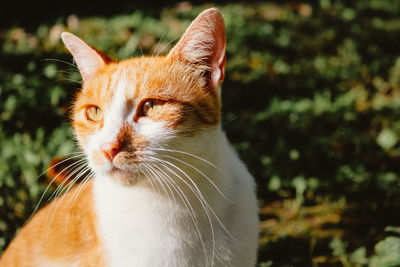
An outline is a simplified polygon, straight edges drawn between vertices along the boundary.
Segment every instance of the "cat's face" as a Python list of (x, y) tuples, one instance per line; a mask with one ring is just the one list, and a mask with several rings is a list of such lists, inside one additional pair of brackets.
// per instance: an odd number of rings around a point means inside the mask
[(225, 39), (223, 22), (220, 13), (214, 9), (209, 9), (200, 14), (188, 29), (183, 37), (166, 57), (143, 57), (113, 62), (71, 34), (63, 33), (63, 39), (78, 65), (84, 80), (83, 89), (78, 93), (73, 110), (73, 126), (80, 145), (86, 154), (90, 165), (95, 172), (105, 174), (126, 183), (134, 182), (143, 166), (155, 159), (155, 154), (161, 149), (182, 144), (189, 139), (218, 126), (220, 119), (220, 101), (219, 84), (224, 77), (225, 55)]

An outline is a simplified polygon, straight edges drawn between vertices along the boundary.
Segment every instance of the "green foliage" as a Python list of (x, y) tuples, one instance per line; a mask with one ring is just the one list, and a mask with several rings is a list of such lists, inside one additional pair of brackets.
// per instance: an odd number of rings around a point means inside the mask
[[(388, 236), (376, 244), (374, 249), (374, 253), (371, 257), (367, 257), (367, 252), (365, 247), (361, 247), (349, 254), (345, 251), (347, 246), (340, 238), (334, 238), (330, 244), (330, 247), (333, 251), (333, 255), (339, 258), (343, 265), (344, 266), (358, 266), (381, 267), (392, 267), (400, 265), (400, 237), (396, 236)], [(388, 231), (396, 234), (400, 234), (400, 228), (398, 227), (389, 226), (385, 229)]]
[[(305, 222), (307, 218), (301, 215), (304, 206), (317, 204), (322, 199), (345, 199), (349, 207), (362, 207), (360, 217), (376, 216), (380, 223), (368, 222), (376, 239), (387, 224), (400, 225), (400, 217), (387, 211), (400, 207), (399, 167), (400, 153), (400, 89), (400, 51), (397, 45), (400, 41), (400, 1), (339, 1), (321, 0), (308, 3), (261, 2), (256, 4), (228, 4), (219, 6), (226, 22), (227, 44), (227, 61), (226, 78), (223, 85), (223, 125), (235, 147), (257, 180), (260, 203), (267, 204), (273, 200), (294, 199), (288, 209)], [(0, 233), (0, 251), (6, 246), (16, 231), (31, 214), (48, 183), (43, 176), (37, 178), (54, 156), (65, 156), (76, 149), (68, 122), (68, 107), (81, 78), (60, 40), (60, 33), (65, 30), (74, 33), (114, 58), (118, 59), (145, 54), (165, 54), (197, 14), (207, 6), (192, 6), (186, 1), (173, 8), (163, 8), (160, 17), (146, 16), (140, 9), (106, 19), (98, 17), (82, 18), (72, 15), (65, 19), (61, 18), (53, 25), (43, 24), (32, 32), (22, 28), (10, 28), (0, 33)], [(323, 244), (324, 251), (342, 265), (352, 264), (365, 265), (398, 263), (398, 256), (393, 248), (398, 245), (398, 237), (388, 237), (379, 242), (372, 253), (374, 240), (364, 245), (350, 238), (344, 241), (335, 238), (330, 245)], [(296, 265), (295, 257), (280, 257), (268, 247), (261, 247), (260, 266)], [(315, 243), (313, 234), (310, 229), (306, 235), (311, 245)], [(291, 240), (285, 233), (276, 241)]]

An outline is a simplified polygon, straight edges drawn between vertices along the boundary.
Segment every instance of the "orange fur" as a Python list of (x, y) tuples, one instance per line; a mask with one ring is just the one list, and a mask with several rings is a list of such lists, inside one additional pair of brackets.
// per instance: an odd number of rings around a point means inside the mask
[[(114, 76), (117, 80), (125, 78), (129, 81), (133, 81), (135, 86), (130, 90), (126, 90), (126, 97), (130, 102), (139, 103), (146, 98), (158, 98), (166, 100), (167, 104), (160, 114), (151, 119), (155, 120), (166, 121), (172, 127), (182, 128), (188, 133), (193, 132), (197, 132), (205, 127), (212, 126), (218, 124), (220, 119), (220, 103), (215, 94), (210, 92), (204, 73), (194, 66), (190, 64), (178, 61), (173, 57), (145, 57), (129, 59), (118, 62), (105, 65), (94, 78), (85, 83), (83, 90), (78, 94), (76, 102), (74, 106), (73, 118), (76, 131), (79, 132), (84, 142), (87, 142), (87, 138), (96, 129), (100, 128), (103, 125), (99, 124), (88, 123), (84, 118), (82, 110), (90, 103), (98, 105), (107, 111), (110, 107), (111, 103), (109, 101), (115, 92), (111, 88), (110, 77)], [(188, 125), (196, 127), (188, 131)], [(186, 122), (181, 119), (185, 113)]]
[[(61, 184), (66, 186), (72, 182), (76, 178), (75, 182), (79, 182), (83, 180), (81, 177), (77, 177), (80, 170), (78, 170), (78, 161), (70, 158), (62, 158), (54, 157), (48, 167), (47, 175), (50, 180), (57, 185)], [(87, 177), (84, 174), (83, 177)]]
[[(85, 267), (94, 266), (104, 266), (102, 256), (102, 245), (96, 234), (96, 216), (94, 212), (92, 197), (92, 185), (90, 181), (88, 184), (77, 187), (39, 211), (22, 229), (3, 254), (0, 262), (0, 266), (15, 267), (34, 267), (44, 264), (44, 266), (54, 266), (73, 263), (78, 260), (75, 256), (79, 255), (79, 266)], [(44, 255), (40, 259), (36, 255)], [(73, 200), (77, 197), (76, 201)]]
[[(84, 79), (83, 89), (77, 94), (72, 113), (74, 131), (81, 147), (85, 149), (94, 134), (104, 127), (104, 121), (89, 121), (85, 116), (85, 110), (88, 105), (96, 105), (106, 113), (110, 110), (116, 81), (127, 79), (125, 94), (128, 106), (140, 108), (143, 101), (150, 98), (163, 100), (163, 105), (159, 112), (150, 118), (155, 121), (162, 121), (180, 135), (189, 136), (219, 124), (220, 120), (220, 101), (216, 83), (220, 83), (224, 77), (225, 55), (219, 55), (219, 60), (214, 64), (209, 64), (213, 59), (212, 50), (225, 51), (225, 47), (208, 47), (199, 53), (200, 60), (195, 60), (196, 55), (184, 49), (190, 35), (180, 41), (174, 50), (167, 56), (143, 57), (123, 60), (119, 62), (113, 61), (72, 35), (64, 36), (77, 44), (70, 44), (66, 46), (74, 53), (80, 49), (84, 49), (85, 57), (95, 55), (91, 64), (97, 64), (94, 72), (82, 63), (78, 58), (77, 62)], [(23, 267), (36, 266), (62, 266), (78, 262), (80, 266), (104, 266), (104, 254), (102, 242), (97, 234), (92, 187), (92, 181), (79, 185), (38, 212), (22, 229), (3, 254), (0, 263), (0, 267), (19, 266)], [(146, 138), (135, 133), (129, 125), (123, 125), (115, 141), (122, 150), (114, 160), (114, 164), (134, 164), (140, 162), (140, 151), (148, 144)], [(210, 16), (217, 16), (216, 23), (220, 32), (213, 33), (225, 43), (222, 16), (213, 9)], [(100, 164), (107, 160), (100, 150), (92, 154), (92, 161)], [(194, 29), (201, 32), (201, 24)], [(211, 23), (208, 17), (204, 23)], [(211, 74), (214, 70), (218, 75)], [(132, 121), (138, 120), (137, 115)], [(55, 177), (57, 171), (52, 174)]]

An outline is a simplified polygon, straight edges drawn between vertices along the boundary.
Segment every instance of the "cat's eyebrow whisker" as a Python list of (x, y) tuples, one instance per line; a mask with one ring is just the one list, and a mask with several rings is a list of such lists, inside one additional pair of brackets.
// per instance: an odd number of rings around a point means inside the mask
[[(71, 81), (82, 82), (82, 79), (80, 74), (78, 73), (76, 73), (68, 71), (63, 70), (60, 70), (56, 72), (58, 73), (67, 74), (73, 76), (70, 78), (75, 78), (73, 79), (66, 78), (58, 79), (59, 80), (66, 80)], [(74, 80), (75, 79), (77, 80)]]
[(76, 83), (80, 84), (82, 82), (80, 81), (73, 80), (71, 79), (64, 78), (62, 79), (58, 79), (56, 80), (57, 82), (66, 81), (74, 83)]
[(78, 70), (78, 67), (76, 65), (63, 60), (58, 59), (54, 59), (48, 58), (43, 60), (46, 61), (51, 61), (60, 62), (71, 66), (75, 68), (74, 69)]
[(165, 50), (163, 49), (165, 48), (173, 42), (179, 39), (181, 37), (177, 36), (179, 37), (176, 37), (171, 40), (167, 43), (161, 47), (157, 55), (158, 56), (161, 52), (161, 51)]
[(58, 70), (55, 72), (59, 73), (63, 73), (72, 75), (78, 78), (82, 78), (81, 77), (79, 73), (65, 70)]
[(76, 157), (86, 158), (86, 155), (82, 152), (72, 152), (67, 155), (77, 156)]
[(140, 42), (138, 45), (141, 52), (141, 55), (144, 56), (143, 50), (140, 44)]
[[(207, 263), (208, 261), (208, 257), (205, 245), (203, 240), (198, 221), (195, 214), (194, 210), (187, 197), (181, 188), (176, 183), (173, 179), (169, 177), (167, 173), (163, 170), (158, 165), (154, 164), (154, 167), (158, 168), (162, 174), (171, 185), (180, 198), (181, 198), (182, 202), (185, 206), (188, 211), (192, 221), (194, 223), (196, 230), (198, 236), (202, 245), (202, 248), (206, 258)], [(182, 179), (184, 178), (179, 178)]]
[(169, 30), (168, 27), (164, 32), (159, 40), (156, 45), (154, 49), (153, 54), (152, 56), (157, 55), (157, 57), (160, 53), (161, 52), (157, 50), (159, 45), (166, 34)]
[(81, 151), (72, 151), (74, 152), (67, 153), (67, 155), (71, 155), (76, 154), (85, 155), (85, 153)]

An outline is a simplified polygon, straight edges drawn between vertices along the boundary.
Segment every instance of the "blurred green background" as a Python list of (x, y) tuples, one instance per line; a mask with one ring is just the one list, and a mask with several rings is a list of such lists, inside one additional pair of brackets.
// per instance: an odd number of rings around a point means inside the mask
[[(400, 266), (400, 94), (400, 1), (383, 0), (361, 1), (275, 1), (246, 3), (234, 2), (205, 3), (172, 1), (167, 5), (151, 0), (138, 4), (117, 0), (111, 5), (81, 6), (77, 0), (71, 3), (31, 2), (19, 13), (14, 9), (3, 9), (0, 20), (0, 253), (31, 214), (49, 182), (45, 175), (40, 176), (54, 156), (62, 157), (77, 150), (69, 122), (69, 105), (79, 85), (80, 77), (60, 39), (61, 31), (71, 31), (117, 60), (124, 58), (157, 52), (167, 53), (189, 24), (203, 9), (216, 5), (222, 12), (226, 23), (227, 45), (227, 61), (226, 78), (223, 84), (223, 126), (235, 147), (257, 181), (261, 223), (260, 232), (259, 266)], [(50, 197), (52, 189), (44, 195), (46, 200)]]

